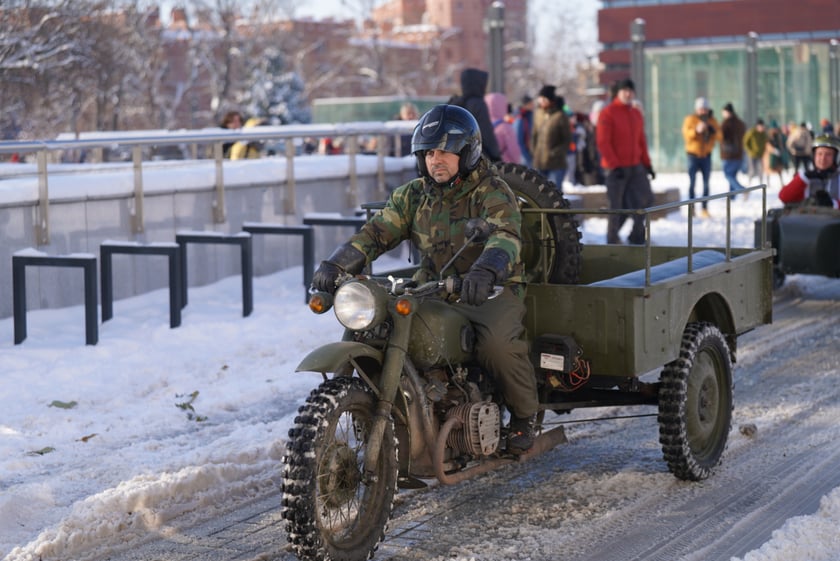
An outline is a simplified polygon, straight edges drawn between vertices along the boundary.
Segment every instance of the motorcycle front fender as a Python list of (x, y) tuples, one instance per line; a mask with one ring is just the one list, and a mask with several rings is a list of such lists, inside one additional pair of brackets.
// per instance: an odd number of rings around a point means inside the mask
[(357, 359), (361, 357), (375, 360), (381, 366), (385, 357), (382, 352), (363, 343), (348, 341), (340, 341), (324, 345), (310, 352), (300, 363), (296, 368), (296, 372), (309, 371), (323, 373), (333, 373), (353, 359)]

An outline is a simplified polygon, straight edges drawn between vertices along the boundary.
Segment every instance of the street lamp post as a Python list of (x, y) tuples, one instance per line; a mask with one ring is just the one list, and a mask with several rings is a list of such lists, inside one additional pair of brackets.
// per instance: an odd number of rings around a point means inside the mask
[(757, 50), (758, 34), (754, 32), (748, 32), (746, 40), (745, 90), (745, 117), (748, 123), (752, 125), (756, 122), (758, 114), (758, 83)]
[(492, 3), (488, 9), (487, 16), (484, 22), (485, 31), (488, 35), (488, 47), (489, 91), (492, 92), (504, 93), (505, 89), (504, 85), (504, 2), (497, 0)]
[(831, 39), (829, 47), (829, 69), (830, 115), (831, 123), (837, 123), (840, 119), (840, 42), (836, 39)]
[(644, 57), (645, 29), (646, 23), (644, 19), (640, 18), (636, 18), (631, 22), (630, 29), (630, 33), (632, 46), (631, 77), (635, 86), (635, 96), (644, 108), (645, 102), (645, 64)]

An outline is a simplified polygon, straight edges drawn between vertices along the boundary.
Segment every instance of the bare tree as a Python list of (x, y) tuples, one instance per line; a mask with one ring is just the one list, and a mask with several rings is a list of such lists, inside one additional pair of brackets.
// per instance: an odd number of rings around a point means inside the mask
[(541, 4), (534, 7), (538, 13), (551, 16), (542, 19), (550, 23), (544, 26), (542, 31), (551, 40), (542, 42), (543, 48), (534, 52), (533, 65), (540, 82), (556, 85), (571, 107), (579, 107), (587, 100), (579, 84), (579, 67), (587, 61), (587, 53), (594, 52), (597, 42), (589, 33), (593, 26), (587, 23), (587, 18), (592, 17), (577, 10), (565, 9), (565, 5), (549, 0), (542, 0)]
[(68, 109), (66, 101), (70, 98), (77, 107), (80, 89), (66, 79), (69, 72), (81, 72), (89, 63), (92, 44), (86, 35), (86, 27), (83, 16), (89, 15), (89, 6), (65, 0), (48, 3), (29, 1), (20, 2), (16, 8), (0, 10), (0, 97), (5, 121), (12, 122), (20, 137), (38, 137), (41, 131), (59, 121)]

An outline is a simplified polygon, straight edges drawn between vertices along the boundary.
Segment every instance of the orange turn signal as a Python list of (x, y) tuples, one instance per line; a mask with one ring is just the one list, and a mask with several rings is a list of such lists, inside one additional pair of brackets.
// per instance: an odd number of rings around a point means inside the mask
[(412, 300), (403, 298), (398, 298), (395, 303), (395, 310), (398, 314), (403, 316), (407, 316), (411, 314), (413, 310), (413, 304)]
[(329, 310), (332, 306), (332, 297), (328, 293), (320, 292), (315, 292), (309, 297), (308, 305), (311, 311), (317, 314), (321, 314)]

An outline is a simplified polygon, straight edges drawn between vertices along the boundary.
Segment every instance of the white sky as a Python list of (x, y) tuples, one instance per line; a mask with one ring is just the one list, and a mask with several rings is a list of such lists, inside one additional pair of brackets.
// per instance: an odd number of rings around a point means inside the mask
[[(82, 307), (28, 312), (28, 338), (20, 345), (13, 345), (13, 319), (0, 319), (3, 390), (0, 398), (0, 557), (5, 561), (29, 561), (33, 559), (77, 559), (100, 542), (127, 544), (177, 517), (218, 504), (242, 502), (256, 489), (270, 488), (296, 408), (321, 378), (316, 374), (292, 374), (304, 354), (323, 342), (339, 339), (341, 331), (332, 314), (314, 316), (303, 304), (302, 270), (297, 267), (255, 280), (255, 307), (251, 317), (241, 318), (241, 282), (236, 276), (208, 286), (192, 288), (181, 328), (169, 329), (167, 290), (115, 302), (114, 319), (100, 326), (99, 345), (85, 346)], [(836, 538), (840, 520), (840, 487), (824, 497), (818, 513), (788, 520), (764, 546), (744, 556), (743, 561), (836, 560)], [(735, 205), (734, 236), (743, 246), (752, 242), (752, 220), (761, 213), (759, 195)], [(657, 222), (653, 241), (667, 239), (669, 245), (685, 233), (684, 217), (677, 214)], [(695, 238), (698, 245), (723, 240), (723, 219), (701, 221)], [(604, 221), (589, 220), (586, 226), (583, 243), (603, 243)], [(654, 186), (678, 185), (686, 197), (686, 176), (661, 174)], [(188, 419), (188, 411), (177, 406), (189, 402), (191, 392), (199, 392), (192, 402), (194, 414), (208, 417), (203, 422)], [(725, 191), (722, 174), (713, 173), (713, 192)], [(713, 215), (722, 215), (722, 202), (710, 205)], [(623, 483), (632, 486), (639, 475), (628, 473)], [(777, 186), (770, 190), (770, 206), (776, 206)], [(56, 402), (77, 403), (67, 410)]]

